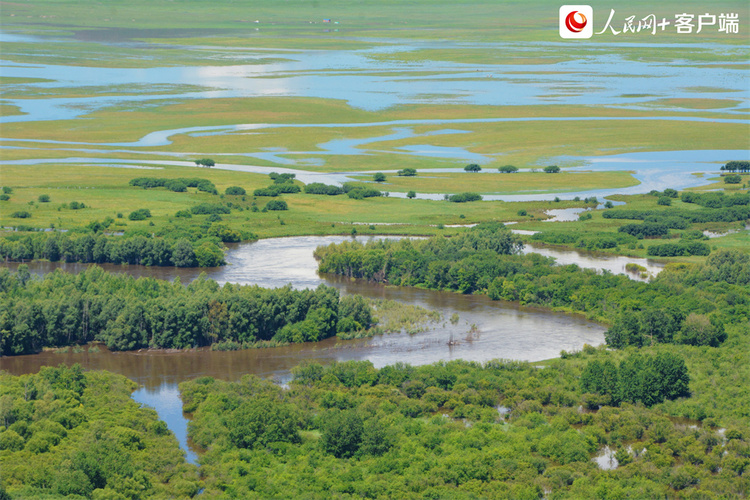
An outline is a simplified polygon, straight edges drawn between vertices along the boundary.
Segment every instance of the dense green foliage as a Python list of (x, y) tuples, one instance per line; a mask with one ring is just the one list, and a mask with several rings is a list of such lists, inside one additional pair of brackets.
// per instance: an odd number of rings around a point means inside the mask
[[(314, 363), (293, 368), (294, 380), (287, 390), (251, 375), (234, 384), (206, 377), (180, 384), (185, 411), (194, 412), (188, 435), (207, 451), (200, 459), (207, 495), (240, 498), (508, 498), (542, 498), (547, 490), (551, 498), (656, 498), (682, 495), (735, 497), (748, 487), (748, 436), (736, 427), (748, 418), (737, 419), (722, 410), (727, 431), (718, 431), (716, 420), (705, 421), (702, 430), (673, 424), (663, 413), (688, 409), (686, 364), (680, 355), (662, 349), (653, 356), (630, 354), (623, 358), (604, 350), (588, 348), (583, 352), (540, 369), (526, 363), (493, 361), (483, 365), (461, 361), (414, 367), (400, 363), (377, 370), (370, 362), (335, 363), (326, 367)], [(606, 386), (599, 395), (602, 365), (622, 373), (623, 393), (621, 407), (605, 406)], [(599, 469), (591, 458), (606, 445), (615, 450), (621, 467), (608, 471)], [(641, 379), (656, 385), (668, 402), (651, 401), (651, 408), (624, 402), (652, 395), (642, 392)], [(626, 376), (643, 367), (648, 373), (628, 386)], [(582, 405), (600, 409), (590, 413), (578, 408)], [(698, 383), (698, 398), (709, 396)], [(582, 372), (589, 392), (581, 391)]]
[(716, 222), (731, 222), (745, 220), (750, 218), (750, 207), (746, 206), (733, 206), (720, 209), (696, 210), (688, 210), (672, 208), (661, 210), (647, 210), (613, 209), (604, 211), (602, 214), (603, 218), (614, 219), (644, 220), (657, 223), (666, 218), (675, 219), (683, 219), (685, 224), (695, 223)]
[(70, 368), (43, 367), (38, 374), (14, 377), (0, 372), (0, 491), (6, 490), (12, 498), (117, 498), (135, 499), (155, 497), (166, 498), (190, 498), (198, 493), (200, 486), (195, 467), (187, 464), (176, 440), (153, 410), (141, 408), (129, 396), (137, 385), (119, 375), (103, 372), (83, 372), (78, 364)]
[(560, 171), (560, 167), (555, 165), (551, 165), (544, 167), (543, 171), (546, 173), (559, 173)]
[(570, 245), (579, 248), (590, 250), (598, 250), (616, 248), (621, 245), (633, 245), (637, 242), (637, 238), (625, 233), (609, 233), (587, 234), (581, 234), (574, 232), (545, 232), (533, 234), (530, 240), (556, 245)]
[(137, 221), (144, 220), (152, 216), (150, 210), (146, 209), (140, 209), (133, 211), (128, 215), (128, 219), (133, 221)]
[(666, 400), (689, 396), (689, 376), (684, 360), (673, 353), (661, 352), (654, 356), (644, 356), (638, 353), (632, 354), (621, 361), (618, 368), (610, 359), (605, 361), (593, 360), (586, 365), (581, 376), (581, 387), (584, 392), (607, 396), (604, 400), (599, 400), (596, 404), (611, 404), (618, 405), (623, 402), (642, 403), (648, 407)]
[(498, 168), (498, 171), (502, 173), (514, 173), (518, 172), (519, 168), (512, 165), (506, 165)]
[(398, 170), (397, 173), (398, 176), (416, 176), (417, 174), (417, 170), (413, 168), (403, 168), (405, 169)]
[(750, 161), (744, 160), (739, 161), (730, 161), (721, 167), (720, 170), (734, 172), (738, 171), (742, 172), (746, 172), (750, 171)]
[(229, 207), (222, 204), (201, 203), (197, 205), (193, 205), (190, 209), (191, 213), (197, 215), (209, 215), (228, 214), (232, 212)]
[[(481, 224), (454, 238), (435, 237), (425, 240), (377, 241), (364, 245), (346, 242), (317, 249), (316, 256), (321, 259), (320, 270), (387, 283), (458, 291), (462, 293), (487, 293), (493, 300), (501, 299), (584, 313), (589, 317), (612, 324), (606, 336), (608, 343), (614, 347), (659, 342), (716, 345), (725, 339), (724, 325), (741, 325), (750, 318), (750, 256), (737, 251), (716, 252), (702, 265), (669, 267), (650, 283), (635, 282), (623, 275), (602, 274), (572, 266), (553, 266), (552, 261), (535, 254), (512, 255), (520, 245), (503, 225)], [(690, 332), (688, 318), (691, 313), (705, 318), (715, 329), (706, 328), (699, 336)]]
[(321, 183), (310, 183), (305, 186), (304, 191), (308, 194), (338, 195), (344, 193), (343, 188), (336, 186), (332, 185), (328, 185)]
[(226, 187), (225, 194), (228, 195), (237, 196), (241, 196), (246, 195), (246, 191), (244, 188), (237, 186), (231, 186), (227, 188)]
[(458, 203), (462, 203), (476, 201), (482, 201), (482, 196), (477, 193), (469, 192), (463, 192), (465, 193), (460, 193), (452, 195), (446, 195), (445, 199), (451, 202)]
[(136, 178), (129, 181), (130, 185), (144, 188), (145, 189), (163, 187), (171, 191), (178, 192), (186, 192), (188, 187), (195, 188), (199, 191), (206, 192), (212, 194), (218, 194), (216, 187), (212, 182), (206, 179), (196, 178), (166, 178), (144, 177)]
[(263, 209), (267, 210), (276, 211), (281, 211), (288, 210), (288, 206), (286, 202), (282, 200), (270, 200)]
[(194, 161), (194, 162), (197, 166), (210, 167), (208, 168), (215, 166), (215, 162), (213, 159), (207, 158), (202, 158), (204, 159), (199, 159)]
[(688, 240), (675, 243), (667, 243), (649, 246), (647, 253), (650, 256), (661, 256), (665, 257), (698, 255), (699, 256), (706, 256), (710, 254), (710, 248), (708, 244), (701, 242)]
[[(191, 243), (187, 238), (190, 234), (175, 239), (165, 238), (154, 238), (138, 235), (130, 237), (110, 236), (99, 233), (12, 233), (0, 239), (0, 258), (10, 261), (22, 262), (38, 259), (46, 259), (52, 262), (106, 263), (159, 266), (193, 267), (197, 265), (204, 267), (211, 267), (224, 264), (223, 248), (217, 240), (226, 241), (237, 241), (235, 232), (225, 232), (215, 225), (209, 227), (209, 235), (216, 239), (194, 238), (195, 244)], [(216, 257), (199, 265), (196, 254), (210, 252)]]
[(469, 164), (464, 167), (465, 172), (479, 172), (483, 169), (477, 164)]
[(684, 203), (694, 203), (701, 206), (709, 208), (717, 208), (737, 206), (746, 206), (750, 204), (750, 193), (729, 195), (722, 192), (709, 192), (705, 193), (683, 192), (680, 198)]
[(340, 300), (338, 290), (321, 285), (317, 290), (265, 289), (255, 286), (219, 285), (214, 281), (201, 277), (187, 286), (149, 278), (139, 278), (107, 273), (96, 266), (76, 275), (60, 272), (49, 273), (42, 279), (32, 278), (24, 268), (12, 274), (6, 269), (0, 270), (0, 353), (7, 355), (33, 353), (47, 346), (62, 346), (96, 340), (104, 342), (111, 350), (128, 350), (148, 347), (161, 348), (187, 348), (228, 341), (243, 343), (274, 339), (280, 342), (316, 341), (343, 332), (368, 328), (372, 322), (370, 306), (359, 298), (347, 296)]

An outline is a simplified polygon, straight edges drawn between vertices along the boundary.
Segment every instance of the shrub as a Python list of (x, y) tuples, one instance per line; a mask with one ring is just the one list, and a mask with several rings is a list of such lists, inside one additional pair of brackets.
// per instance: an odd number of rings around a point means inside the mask
[(139, 209), (132, 212), (128, 215), (129, 220), (135, 221), (144, 220), (151, 217), (150, 210), (146, 209)]
[(279, 186), (275, 185), (265, 188), (261, 188), (254, 190), (253, 194), (254, 196), (275, 197), (279, 195), (281, 191)]
[(0, 201), (8, 201), (10, 198), (11, 197), (7, 194), (0, 194)]
[(32, 214), (30, 212), (26, 211), (16, 211), (11, 214), (12, 219), (13, 218), (31, 218)]
[(374, 173), (373, 180), (376, 182), (382, 182), (386, 181), (386, 177), (385, 174), (379, 172), (375, 174)]
[(498, 171), (502, 173), (513, 173), (518, 172), (518, 168), (512, 165), (506, 165), (498, 168)]
[(448, 197), (448, 201), (456, 203), (460, 203), (476, 201), (482, 201), (482, 196), (477, 193), (469, 192), (465, 192), (463, 193), (456, 194)]
[(263, 210), (268, 210), (281, 211), (288, 210), (288, 206), (286, 202), (282, 200), (270, 200), (266, 205)]
[(415, 176), (418, 174), (417, 173), (416, 169), (412, 168), (404, 168), (404, 169), (397, 171), (397, 175), (400, 176)]
[(559, 173), (561, 168), (555, 165), (551, 165), (549, 166), (548, 166), (543, 169), (545, 173)]
[(662, 196), (658, 198), (657, 203), (658, 205), (667, 206), (671, 206), (671, 198), (666, 196)]
[(42, 194), (44, 195), (39, 195), (38, 200), (41, 203), (46, 203), (50, 202), (50, 196), (46, 194)]
[(740, 184), (742, 179), (740, 175), (729, 175), (724, 177), (724, 182), (727, 184)]
[(68, 206), (70, 209), (75, 210), (87, 208), (86, 207), (84, 203), (80, 203), (76, 201), (72, 201)]
[(269, 173), (269, 176), (274, 182), (274, 184), (281, 184), (292, 183), (295, 178), (296, 178), (296, 174), (292, 173), (284, 173), (280, 174), (275, 172)]
[(322, 184), (324, 183), (310, 183), (305, 186), (305, 193), (310, 194), (335, 195), (339, 195), (344, 193), (343, 188), (337, 186)]
[(222, 214), (229, 214), (230, 210), (227, 206), (219, 204), (202, 203), (198, 205), (192, 206), (190, 210), (192, 214), (199, 215)]
[(175, 217), (184, 218), (192, 218), (192, 214), (187, 210), (179, 210), (175, 215)]
[(204, 158), (204, 159), (195, 160), (195, 162), (196, 166), (211, 167), (213, 167), (215, 164), (214, 160), (208, 158)]
[(519, 216), (526, 216), (528, 215), (527, 210), (523, 209), (522, 209), (517, 212), (518, 217)]
[(416, 197), (416, 192), (412, 190), (407, 193), (407, 198), (412, 199)]
[(13, 190), (12, 188), (7, 186), (3, 186), (2, 189), (3, 194), (12, 194)]
[(482, 168), (477, 164), (469, 164), (464, 167), (465, 172), (478, 172), (482, 170)]

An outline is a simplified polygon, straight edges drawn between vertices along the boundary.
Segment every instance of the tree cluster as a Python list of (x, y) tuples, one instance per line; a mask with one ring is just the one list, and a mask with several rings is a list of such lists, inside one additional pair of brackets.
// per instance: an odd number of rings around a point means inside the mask
[(185, 348), (211, 345), (218, 342), (252, 343), (257, 341), (300, 342), (321, 340), (337, 333), (368, 329), (373, 321), (370, 306), (360, 298), (353, 296), (339, 297), (338, 290), (321, 285), (317, 290), (265, 289), (255, 286), (220, 286), (214, 281), (202, 277), (187, 286), (149, 278), (135, 278), (105, 272), (96, 266), (75, 275), (59, 272), (47, 274), (43, 279), (32, 279), (26, 269), (11, 275), (6, 268), (0, 271), (0, 352), (5, 355), (35, 353), (43, 348), (85, 343), (94, 340), (105, 342), (111, 350), (126, 350), (150, 347), (157, 348)]
[(54, 262), (106, 263), (155, 266), (200, 267), (213, 267), (224, 264), (224, 251), (220, 241), (237, 241), (238, 234), (221, 226), (211, 226), (208, 233), (215, 238), (201, 238), (192, 243), (187, 238), (153, 238), (139, 235), (125, 237), (86, 233), (47, 233), (13, 234), (0, 239), (0, 258), (9, 261), (23, 262), (39, 259), (44, 259)]
[(169, 178), (147, 177), (140, 177), (129, 180), (129, 185), (134, 186), (141, 187), (145, 189), (164, 187), (170, 191), (179, 192), (186, 192), (188, 187), (195, 188), (199, 191), (211, 194), (218, 194), (216, 187), (212, 182), (206, 179), (196, 178)]

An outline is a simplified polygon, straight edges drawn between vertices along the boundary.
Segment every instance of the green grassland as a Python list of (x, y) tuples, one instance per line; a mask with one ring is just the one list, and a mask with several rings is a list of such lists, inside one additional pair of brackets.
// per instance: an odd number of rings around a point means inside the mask
[[(262, 237), (311, 234), (349, 234), (354, 230), (367, 234), (433, 234), (439, 231), (450, 233), (457, 229), (438, 229), (441, 224), (469, 224), (487, 220), (509, 221), (518, 219), (519, 204), (489, 203), (458, 204), (439, 201), (382, 198), (352, 200), (345, 196), (286, 194), (281, 197), (290, 205), (288, 212), (251, 212), (253, 201), (261, 210), (271, 198), (251, 196), (254, 189), (268, 186), (272, 181), (265, 175), (201, 168), (167, 166), (157, 169), (136, 169), (99, 166), (50, 165), (39, 166), (3, 166), (3, 184), (14, 188), (9, 201), (0, 201), (0, 226), (26, 225), (33, 227), (82, 228), (92, 221), (112, 217), (116, 222), (110, 229), (127, 231), (142, 228), (152, 232), (169, 225), (200, 224), (208, 217), (197, 215), (187, 220), (175, 218), (176, 212), (202, 202), (231, 202), (238, 208), (223, 217), (223, 223), (235, 229), (252, 232)], [(129, 180), (136, 177), (199, 177), (212, 180), (221, 194), (228, 186), (239, 185), (248, 191), (248, 196), (219, 196), (196, 192), (176, 193), (159, 188), (146, 190), (128, 185)], [(147, 207), (154, 216), (147, 221), (131, 221), (127, 219), (129, 212)], [(522, 205), (539, 217), (544, 217), (544, 210), (552, 207), (551, 202), (535, 202)], [(73, 201), (83, 202), (88, 208), (76, 210), (61, 207)], [(33, 215), (27, 219), (12, 218), (11, 213), (23, 210), (28, 211)], [(44, 194), (50, 195), (50, 203), (38, 203), (38, 197)], [(581, 203), (563, 202), (553, 208), (577, 206)]]

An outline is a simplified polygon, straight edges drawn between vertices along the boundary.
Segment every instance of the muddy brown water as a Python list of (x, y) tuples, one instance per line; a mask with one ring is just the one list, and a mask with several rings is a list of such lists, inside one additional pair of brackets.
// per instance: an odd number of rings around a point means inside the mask
[[(500, 301), (491, 301), (488, 297), (433, 291), (407, 287), (391, 287), (330, 275), (319, 275), (312, 252), (319, 245), (340, 242), (352, 238), (340, 236), (280, 238), (233, 246), (227, 254), (228, 266), (206, 270), (207, 276), (222, 283), (256, 284), (267, 287), (290, 285), (296, 288), (316, 287), (321, 283), (338, 288), (344, 294), (360, 294), (367, 297), (395, 300), (439, 311), (442, 321), (430, 324), (427, 331), (411, 335), (403, 333), (344, 341), (333, 338), (318, 342), (273, 348), (223, 352), (201, 349), (173, 352), (158, 351), (110, 352), (102, 345), (92, 351), (56, 353), (51, 351), (33, 355), (0, 358), (0, 368), (14, 374), (36, 373), (42, 366), (79, 363), (87, 369), (106, 370), (121, 374), (143, 385), (133, 395), (134, 400), (154, 408), (175, 434), (190, 462), (196, 462), (197, 455), (187, 442), (187, 418), (182, 413), (177, 384), (203, 375), (234, 381), (246, 374), (253, 374), (284, 383), (291, 379), (290, 369), (306, 360), (327, 363), (335, 361), (368, 360), (378, 367), (399, 362), (421, 365), (443, 360), (463, 359), (482, 363), (496, 358), (535, 361), (558, 356), (561, 350), (578, 350), (585, 344), (596, 345), (602, 344), (605, 327), (578, 316), (562, 314)], [(102, 265), (107, 270), (171, 280), (179, 278), (184, 285), (198, 277), (201, 270), (136, 266)], [(78, 273), (88, 265), (36, 262), (29, 265), (34, 274), (44, 274), (57, 268)], [(448, 319), (458, 314), (459, 320), (455, 325)]]

